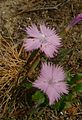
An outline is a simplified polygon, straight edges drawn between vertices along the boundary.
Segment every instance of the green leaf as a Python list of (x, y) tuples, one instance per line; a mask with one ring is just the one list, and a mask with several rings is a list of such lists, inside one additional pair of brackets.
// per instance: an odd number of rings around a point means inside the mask
[(22, 86), (28, 89), (32, 88), (32, 83), (24, 83)]
[(63, 96), (60, 100), (50, 107), (53, 109), (58, 111), (62, 111), (64, 108), (66, 103), (65, 102), (65, 96)]
[(78, 83), (75, 87), (75, 91), (78, 92), (82, 92), (82, 82)]
[(62, 111), (63, 110), (65, 106), (65, 102), (63, 101), (59, 101), (55, 103), (56, 104), (51, 106), (52, 109), (56, 109), (58, 111)]
[(70, 94), (66, 95), (66, 101), (71, 101), (73, 98), (73, 93), (68, 93)]
[(80, 80), (81, 78), (82, 80), (82, 74), (80, 73), (79, 73), (75, 75), (68, 74), (67, 76), (67, 80), (68, 84), (72, 85), (75, 84), (76, 84), (76, 82)]
[(32, 94), (32, 100), (36, 102), (38, 103), (36, 104), (40, 104), (39, 105), (43, 103), (44, 103), (45, 99), (45, 98), (42, 92), (38, 91), (37, 90), (33, 96)]
[(68, 84), (72, 85), (73, 84), (75, 83), (74, 80), (72, 80), (74, 76), (75, 75), (73, 75), (69, 73), (67, 75), (67, 80)]
[(62, 101), (60, 104), (59, 111), (62, 111), (65, 107), (66, 104), (65, 101)]
[(82, 73), (77, 73), (79, 74), (76, 74), (74, 78), (76, 81), (82, 79)]
[(71, 107), (72, 105), (72, 103), (70, 102), (66, 102), (65, 107), (65, 109), (67, 109)]

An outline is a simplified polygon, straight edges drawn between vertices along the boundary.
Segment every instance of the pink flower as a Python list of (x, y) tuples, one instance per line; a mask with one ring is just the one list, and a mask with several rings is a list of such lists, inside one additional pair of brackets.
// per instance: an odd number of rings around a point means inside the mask
[(82, 20), (82, 13), (80, 14), (79, 14), (75, 17), (73, 19), (67, 27), (66, 30), (67, 31), (72, 27), (78, 23)]
[(44, 63), (43, 62), (41, 70), (40, 75), (37, 80), (33, 83), (33, 86), (38, 88), (40, 89), (45, 93), (46, 93), (49, 99), (49, 103), (51, 106), (54, 102), (59, 100), (62, 94), (63, 96), (64, 92), (66, 95), (68, 92), (68, 87), (65, 81), (65, 74), (63, 68), (59, 66), (53, 65), (49, 63), (48, 64)]
[(26, 28), (26, 32), (28, 36), (28, 37), (24, 39), (24, 46), (26, 51), (32, 51), (36, 49), (41, 48), (39, 49), (47, 55), (47, 57), (54, 57), (54, 55), (56, 55), (58, 51), (58, 49), (61, 45), (61, 42), (59, 37), (56, 33), (56, 31), (52, 29), (52, 30), (48, 27), (47, 27), (43, 24), (39, 26), (39, 30), (35, 24), (32, 24), (32, 26)]

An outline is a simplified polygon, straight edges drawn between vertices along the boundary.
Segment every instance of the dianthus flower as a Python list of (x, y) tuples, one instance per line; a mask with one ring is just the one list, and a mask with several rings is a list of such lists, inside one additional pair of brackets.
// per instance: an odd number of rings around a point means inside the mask
[(45, 53), (47, 57), (54, 57), (54, 54), (55, 56), (58, 52), (58, 49), (61, 45), (61, 41), (59, 36), (57, 35), (55, 30), (53, 29), (49, 29), (51, 28), (47, 27), (43, 24), (39, 26), (39, 30), (35, 24), (32, 24), (32, 25), (26, 28), (27, 38), (24, 39), (24, 47), (26, 51), (32, 51), (36, 49), (40, 48), (41, 51)]
[(57, 65), (53, 65), (49, 63), (48, 64), (44, 63), (43, 62), (41, 70), (40, 75), (36, 81), (35, 79), (35, 83), (34, 81), (33, 86), (40, 89), (45, 93), (46, 93), (49, 99), (49, 103), (51, 106), (54, 102), (59, 100), (62, 94), (63, 96), (64, 92), (66, 95), (68, 92), (68, 86), (66, 82), (65, 81), (65, 73), (62, 67), (61, 67)]
[(81, 21), (82, 21), (82, 13), (79, 14), (75, 17), (73, 19), (69, 24), (66, 29), (67, 32), (71, 27), (72, 27)]

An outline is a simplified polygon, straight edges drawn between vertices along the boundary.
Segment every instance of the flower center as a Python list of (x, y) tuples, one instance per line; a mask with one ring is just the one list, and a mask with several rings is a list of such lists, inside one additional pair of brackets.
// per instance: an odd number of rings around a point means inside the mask
[(46, 36), (43, 34), (41, 34), (41, 36), (39, 38), (41, 42), (46, 42)]
[(54, 80), (53, 81), (53, 77), (52, 79), (48, 80), (48, 84), (51, 85), (57, 84), (59, 82)]
[(52, 79), (51, 78), (48, 82), (49, 85), (55, 84), (54, 83)]

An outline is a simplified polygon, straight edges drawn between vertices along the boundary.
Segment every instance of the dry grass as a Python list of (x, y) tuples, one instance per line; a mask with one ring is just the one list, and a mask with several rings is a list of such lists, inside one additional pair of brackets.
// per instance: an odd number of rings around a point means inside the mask
[[(24, 83), (23, 79), (24, 81), (26, 78), (26, 81), (31, 82), (33, 81), (28, 80), (27, 77), (31, 78), (32, 76), (32, 72), (33, 74), (35, 70), (34, 70), (39, 63), (40, 61), (40, 59), (38, 59), (40, 54), (39, 55), (39, 51), (36, 51), (36, 55), (32, 57), (31, 55), (32, 54), (28, 52), (28, 53), (25, 52), (22, 45), (19, 45), (14, 42), (13, 39), (4, 39), (1, 35), (0, 38), (0, 109), (1, 107), (0, 112), (0, 117), (2, 118), (5, 113), (7, 114), (8, 112), (8, 116), (13, 116), (17, 116), (19, 112), (18, 113), (19, 109), (18, 111), (19, 108), (17, 104), (18, 104), (16, 100), (19, 99), (21, 99), (21, 102), (24, 96), (23, 95), (25, 94), (25, 90), (22, 89), (22, 94), (21, 91), (21, 85), (22, 81)], [(15, 107), (11, 110), (10, 114), (8, 110), (12, 108), (9, 108), (10, 104), (11, 104)], [(14, 113), (16, 110), (16, 114), (14, 115)], [(21, 106), (20, 104), (19, 106)]]
[(1, 103), (0, 105), (1, 109), (4, 105), (3, 112), (4, 113), (6, 109), (6, 106), (8, 102), (11, 98), (12, 94), (11, 95), (11, 90), (12, 90), (14, 86), (18, 86), (21, 81), (18, 80), (19, 74), (19, 72), (22, 68), (26, 61), (21, 58), (22, 50), (23, 50), (22, 46), (18, 51), (18, 45), (13, 42), (15, 41), (11, 40), (8, 40), (8, 41), (2, 38), (0, 40), (0, 103)]

